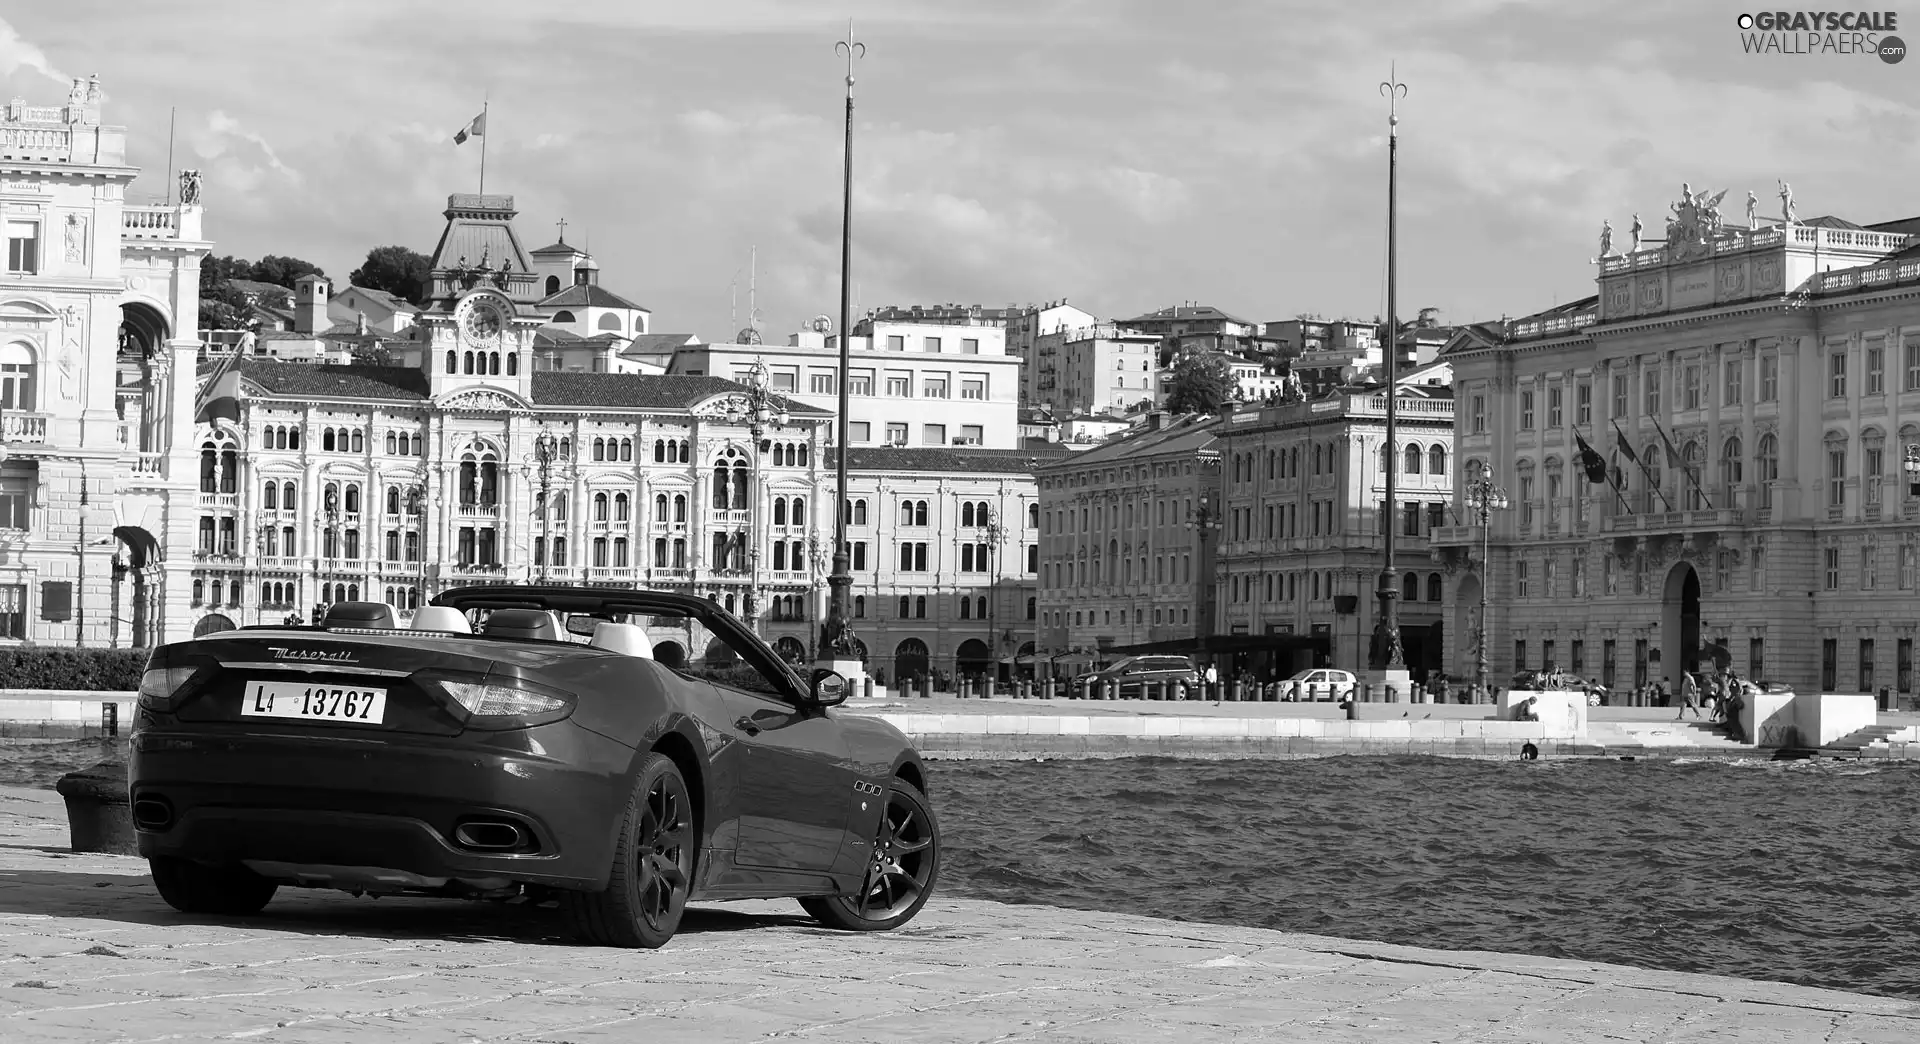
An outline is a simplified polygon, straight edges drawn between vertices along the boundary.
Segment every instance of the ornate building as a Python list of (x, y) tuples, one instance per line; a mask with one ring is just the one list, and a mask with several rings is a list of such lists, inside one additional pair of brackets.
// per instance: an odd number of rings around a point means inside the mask
[(1809, 690), (1912, 690), (1915, 568), (1920, 502), (1907, 492), (1902, 460), (1920, 440), (1920, 256), (1914, 219), (1864, 227), (1833, 216), (1799, 221), (1784, 183), (1780, 219), (1760, 218), (1751, 192), (1742, 227), (1720, 219), (1719, 199), (1684, 188), (1661, 245), (1642, 246), (1637, 214), (1626, 254), (1611, 251), (1611, 227), (1603, 232), (1597, 297), (1521, 319), (1460, 328), (1445, 355), (1455, 366), (1461, 479), (1456, 484), (1456, 515), (1471, 517), (1462, 490), (1481, 474), (1503, 487), (1513, 507), (1493, 513), (1490, 580), (1480, 564), (1478, 523), (1438, 531), (1433, 540), (1450, 576), (1446, 658), (1452, 672), (1470, 674), (1481, 584), (1492, 583), (1488, 646), (1496, 678), (1513, 669), (1554, 664), (1620, 689), (1672, 676), (1713, 652), (1743, 673)]
[[(1332, 665), (1363, 673), (1383, 563), (1384, 526), (1396, 526), (1395, 572), (1399, 578), (1401, 633), (1406, 662), (1417, 680), (1441, 665), (1443, 578), (1430, 556), (1426, 538), (1445, 525), (1453, 482), (1454, 404), (1446, 365), (1419, 369), (1399, 380), (1396, 446), (1385, 446), (1385, 398), (1380, 389), (1341, 388), (1313, 399), (1242, 411), (1220, 429), (1224, 515), (1218, 557), (1219, 615), (1228, 634), (1309, 634), (1327, 639)], [(1396, 505), (1385, 504), (1385, 468), (1397, 467)]]
[(193, 415), (199, 265), (211, 246), (201, 238), (200, 175), (182, 173), (179, 205), (128, 206), (124, 196), (140, 170), (127, 164), (125, 128), (102, 125), (98, 81), (75, 81), (66, 105), (46, 107), (11, 100), (0, 114), (0, 202), (7, 242), (6, 268), (0, 272), (0, 440), (0, 642), (137, 646), (187, 637), (190, 578), (180, 558), (166, 553), (192, 542), (194, 448), (186, 439)]

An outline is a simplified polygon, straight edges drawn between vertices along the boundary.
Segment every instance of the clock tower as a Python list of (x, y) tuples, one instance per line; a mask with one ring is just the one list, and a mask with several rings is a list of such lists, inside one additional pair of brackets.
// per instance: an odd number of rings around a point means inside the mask
[(501, 390), (522, 400), (530, 400), (534, 333), (546, 322), (533, 306), (538, 299), (538, 280), (511, 223), (516, 213), (511, 195), (453, 194), (444, 213), (447, 223), (431, 260), (432, 296), (416, 322), (422, 349), (420, 363), (435, 398), (468, 388)]

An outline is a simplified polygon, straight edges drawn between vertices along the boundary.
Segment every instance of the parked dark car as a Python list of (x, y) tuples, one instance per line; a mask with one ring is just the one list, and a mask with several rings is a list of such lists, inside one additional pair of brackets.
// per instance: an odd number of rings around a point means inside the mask
[(1117, 698), (1146, 698), (1162, 682), (1168, 683), (1169, 695), (1178, 696), (1198, 693), (1202, 678), (1188, 657), (1173, 655), (1145, 655), (1126, 658), (1091, 674), (1091, 685), (1118, 686)]
[[(940, 869), (940, 841), (922, 762), (903, 734), (882, 720), (831, 711), (849, 695), (847, 680), (825, 669), (803, 676), (710, 599), (633, 590), (491, 586), (447, 591), (400, 631), (392, 609), (380, 603), (337, 603), (318, 627), (245, 627), (155, 649), (142, 682), (128, 778), (140, 849), (162, 898), (185, 913), (255, 914), (285, 885), (557, 904), (580, 935), (603, 945), (657, 948), (673, 936), (688, 900), (791, 896), (823, 924), (846, 930), (888, 930), (909, 921), (928, 899)], [(704, 655), (696, 663), (679, 651), (690, 638)], [(648, 628), (663, 636), (658, 656)]]

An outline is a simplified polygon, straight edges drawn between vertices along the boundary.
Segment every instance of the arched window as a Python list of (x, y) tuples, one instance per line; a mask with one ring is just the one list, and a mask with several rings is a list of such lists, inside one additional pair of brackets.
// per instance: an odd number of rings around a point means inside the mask
[(969, 597), (962, 595), (958, 600), (959, 618), (963, 620), (971, 619), (971, 611), (972, 603)]
[(722, 461), (716, 463), (713, 468), (712, 481), (713, 508), (723, 510), (728, 508), (731, 488), (729, 478), (729, 470), (726, 462)]
[(963, 502), (961, 514), (961, 525), (969, 527), (974, 526), (974, 506), (972, 502)]
[(37, 411), (35, 356), (28, 344), (12, 342), (0, 347), (0, 409), (27, 412)]
[(596, 462), (601, 462), (605, 460), (605, 440), (601, 438), (595, 438), (592, 443), (591, 459)]
[(1413, 573), (1406, 573), (1402, 581), (1402, 600), (1406, 602), (1418, 602), (1421, 588), (1418, 575)]
[(1028, 504), (1027, 513), (1027, 528), (1037, 529), (1040, 523), (1039, 506), (1037, 502)]
[(1436, 476), (1445, 475), (1447, 467), (1447, 451), (1442, 445), (1436, 444), (1429, 449), (1428, 456), (1428, 473)]
[(462, 359), (463, 375), (474, 375), (474, 353), (470, 350), (463, 353)]
[(398, 487), (389, 486), (386, 492), (386, 515), (398, 515), (400, 511), (400, 500)]
[(626, 522), (630, 520), (630, 498), (626, 492), (615, 493), (614, 502), (614, 520), (620, 522)]
[(633, 440), (624, 438), (620, 440), (620, 460), (623, 462), (631, 462), (633, 459)]
[(1762, 436), (1758, 442), (1756, 454), (1756, 482), (1770, 482), (1778, 480), (1778, 471), (1779, 455), (1777, 438), (1772, 432)]
[(281, 501), (283, 509), (296, 509), (296, 484), (290, 481), (282, 484), (282, 496)]
[(908, 618), (910, 614), (910, 602), (908, 596), (901, 596), (899, 599), (898, 614), (899, 618), (904, 619)]
[(457, 352), (451, 349), (446, 352), (445, 359), (445, 372), (451, 375), (457, 372)]
[(856, 618), (864, 618), (866, 615), (866, 599), (864, 595), (856, 595), (854, 601), (854, 614)]
[(914, 522), (913, 502), (909, 500), (903, 500), (901, 503), (900, 518), (898, 524), (902, 526), (912, 526)]
[(512, 376), (517, 375), (517, 359), (519, 352), (508, 353), (506, 360), (507, 375)]
[(1423, 453), (1420, 446), (1411, 444), (1406, 447), (1404, 454), (1404, 473), (1410, 475), (1421, 474)]
[(926, 600), (925, 596), (916, 596), (915, 601), (915, 618), (924, 619), (926, 616)]
[(658, 568), (665, 568), (667, 564), (667, 542), (665, 537), (654, 539), (653, 567)]
[(606, 522), (609, 518), (609, 498), (605, 492), (595, 492), (592, 499), (593, 519), (597, 522)]
[(927, 526), (929, 522), (929, 506), (927, 501), (919, 500), (914, 503), (914, 526)]
[(787, 502), (785, 497), (775, 497), (772, 503), (773, 524), (783, 526), (787, 524)]
[(360, 487), (358, 483), (348, 483), (345, 488), (344, 509), (347, 514), (359, 514), (361, 509), (360, 496)]
[(501, 353), (497, 352), (488, 353), (489, 367), (488, 371), (490, 375), (500, 375), (501, 371)]
[(278, 483), (270, 481), (264, 485), (262, 507), (267, 510), (275, 510), (278, 506)]
[(611, 331), (617, 333), (623, 332), (624, 328), (621, 317), (611, 312), (602, 315), (596, 325), (597, 329), (604, 331)]
[(803, 497), (795, 497), (792, 501), (791, 512), (792, 526), (802, 526), (806, 524), (806, 516), (807, 512), (806, 501)]
[(386, 453), (389, 456), (395, 456), (400, 455), (398, 435), (392, 432), (388, 432), (385, 439)]
[(979, 596), (976, 601), (976, 618), (984, 620), (988, 618), (987, 599), (983, 596)]
[[(1389, 447), (1383, 444), (1379, 450), (1378, 459), (1378, 470), (1383, 473), (1387, 472), (1390, 456)], [(1319, 447), (1315, 446), (1316, 458), (1316, 474), (1319, 474)]]
[(359, 431), (354, 431), (351, 435), (351, 452), (356, 453), (360, 453), (364, 452), (364, 440), (363, 433)]
[(674, 517), (673, 521), (677, 524), (684, 524), (687, 520), (687, 499), (685, 495), (675, 495), (673, 499)]
[(334, 452), (336, 443), (334, 430), (330, 428), (323, 431), (322, 450), (328, 452)]
[(549, 275), (545, 281), (544, 288), (545, 294), (550, 296), (559, 292), (560, 288), (560, 281), (558, 276), (554, 275)]
[(1438, 603), (1443, 600), (1443, 581), (1440, 573), (1431, 573), (1427, 581), (1427, 602)]
[(570, 324), (576, 321), (574, 314), (570, 311), (566, 310), (557, 311), (551, 322), (556, 324), (565, 323)]
[(656, 463), (662, 463), (666, 462), (666, 444), (664, 439), (656, 439), (654, 446), (654, 459)]

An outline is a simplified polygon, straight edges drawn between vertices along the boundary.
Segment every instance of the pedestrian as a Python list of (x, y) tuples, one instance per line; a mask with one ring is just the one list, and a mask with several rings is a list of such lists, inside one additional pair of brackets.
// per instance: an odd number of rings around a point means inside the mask
[(1683, 720), (1686, 709), (1693, 709), (1697, 719), (1702, 717), (1698, 704), (1699, 690), (1694, 674), (1683, 670), (1679, 695), (1681, 700), (1680, 710), (1676, 717), (1676, 721)]
[(1658, 684), (1657, 692), (1660, 706), (1665, 707), (1672, 705), (1673, 690), (1670, 677), (1664, 675)]

